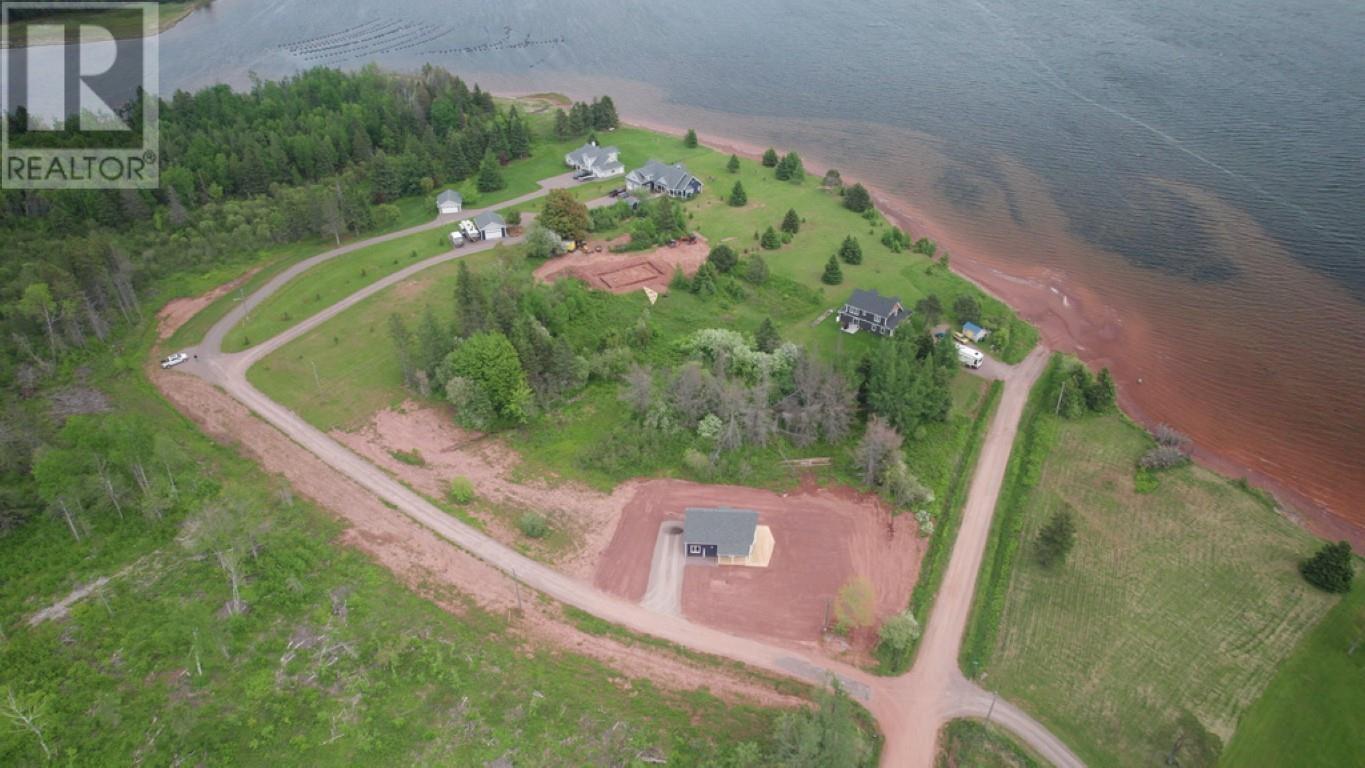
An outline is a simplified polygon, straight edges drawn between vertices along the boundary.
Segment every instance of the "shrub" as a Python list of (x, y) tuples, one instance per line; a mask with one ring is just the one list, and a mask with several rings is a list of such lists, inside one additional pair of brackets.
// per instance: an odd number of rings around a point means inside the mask
[(727, 170), (731, 173), (737, 173), (740, 168), (740, 163), (739, 159), (736, 155), (732, 154), (727, 164)]
[(509, 213), (506, 218), (506, 222), (508, 225), (513, 227), (522, 225), (522, 213), (519, 209), (515, 209)]
[(840, 588), (833, 608), (837, 631), (845, 634), (851, 631), (872, 625), (875, 620), (875, 594), (872, 584), (864, 577), (856, 577)]
[(1302, 562), (1299, 569), (1306, 581), (1318, 588), (1331, 593), (1344, 593), (1351, 590), (1354, 573), (1350, 544), (1344, 540), (1333, 544), (1324, 544), (1314, 556)]
[(851, 187), (847, 188), (844, 192), (844, 206), (848, 209), (858, 213), (863, 213), (873, 207), (870, 195), (864, 187), (860, 184), (855, 184)]
[(703, 479), (709, 479), (714, 468), (711, 459), (704, 453), (694, 448), (689, 448), (684, 452), (683, 459), (683, 464), (697, 476)]
[(1046, 568), (1064, 562), (1075, 542), (1076, 534), (1073, 516), (1070, 510), (1064, 509), (1055, 513), (1039, 534), (1037, 542), (1037, 561)]
[(921, 635), (920, 625), (911, 612), (908, 610), (889, 617), (882, 625), (879, 630), (879, 637), (881, 644), (896, 656), (901, 656), (909, 652)]
[(1190, 461), (1190, 457), (1182, 448), (1168, 445), (1159, 445), (1147, 451), (1138, 461), (1138, 468), (1148, 470), (1160, 470), (1173, 468), (1185, 465)]
[(776, 152), (773, 148), (769, 148), (762, 154), (762, 165), (766, 167), (776, 167), (779, 161), (779, 158)]
[(461, 476), (457, 476), (452, 478), (449, 484), (447, 495), (450, 501), (460, 505), (464, 505), (469, 503), (475, 498), (475, 492), (473, 484), (467, 477)]
[(722, 243), (712, 248), (708, 254), (707, 261), (713, 265), (717, 271), (724, 273), (728, 273), (738, 264), (738, 257), (734, 250), (729, 246)]
[(688, 148), (696, 148), (698, 145), (698, 138), (695, 130), (689, 128), (686, 133), (684, 139), (684, 146)]
[(821, 277), (822, 282), (829, 285), (837, 285), (843, 282), (843, 276), (836, 257), (831, 255), (827, 264)]
[(523, 535), (533, 539), (540, 539), (548, 535), (550, 528), (548, 521), (542, 516), (533, 512), (527, 512), (518, 519), (518, 526)]
[(686, 291), (690, 290), (690, 282), (680, 266), (674, 268), (675, 269), (669, 284), (671, 290)]
[(780, 248), (782, 245), (782, 241), (776, 230), (770, 225), (762, 235), (760, 240), (760, 244), (764, 249), (773, 250)]
[(391, 456), (402, 463), (412, 466), (425, 466), (425, 460), (417, 450), (410, 451), (392, 450), (390, 452)]
[(754, 254), (747, 261), (747, 265), (744, 274), (744, 278), (749, 282), (756, 285), (761, 285), (768, 281), (769, 275), (769, 271), (763, 258), (759, 254)]
[(1157, 425), (1152, 431), (1152, 436), (1159, 445), (1186, 449), (1190, 446), (1191, 442), (1187, 436), (1164, 423)]

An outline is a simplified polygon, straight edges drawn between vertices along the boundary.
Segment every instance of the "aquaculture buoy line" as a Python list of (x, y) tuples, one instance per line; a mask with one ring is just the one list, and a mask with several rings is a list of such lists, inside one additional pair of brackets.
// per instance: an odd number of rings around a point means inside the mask
[(330, 34), (302, 40), (293, 41), (283, 44), (280, 48), (292, 53), (305, 53), (324, 49), (332, 46), (343, 45), (360, 40), (367, 36), (391, 30), (404, 23), (401, 19), (393, 18), (375, 20), (376, 21)]
[(404, 22), (397, 25), (356, 37), (294, 52), (306, 59), (317, 59), (362, 52), (372, 48), (408, 39), (410, 35), (423, 31), (419, 25)]
[(357, 33), (365, 28), (374, 26), (376, 22), (385, 23), (389, 22), (383, 17), (377, 20), (365, 22), (343, 30), (313, 37), (297, 39), (284, 44), (279, 48), (292, 48), (306, 46), (350, 34)]
[(561, 36), (539, 40), (532, 39), (529, 34), (524, 40), (514, 43), (503, 40), (478, 45), (421, 51), (425, 54), (442, 54), (475, 53), (499, 50), (510, 50), (521, 49), (551, 45), (564, 45), (567, 41), (567, 37)]

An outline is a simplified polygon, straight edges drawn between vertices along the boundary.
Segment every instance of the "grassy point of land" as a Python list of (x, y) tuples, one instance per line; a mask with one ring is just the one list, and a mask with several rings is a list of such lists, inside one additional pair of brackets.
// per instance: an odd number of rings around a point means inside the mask
[[(144, 25), (141, 11), (136, 8), (110, 10), (85, 10), (80, 15), (83, 21), (105, 28), (116, 39), (130, 39), (144, 37)], [(210, 4), (213, 0), (186, 0), (182, 2), (159, 3), (156, 7), (158, 16), (154, 32), (158, 34), (169, 29), (195, 10)], [(39, 17), (10, 23), (9, 47), (14, 47), (14, 40), (21, 29), (51, 24), (52, 20), (46, 17)], [(62, 44), (61, 31), (59, 27), (55, 35), (41, 33), (28, 41), (27, 46)], [(65, 12), (57, 17), (64, 23), (70, 23), (76, 14)]]
[[(1067, 420), (1053, 416), (1048, 403), (1055, 366), (1034, 391), (1012, 456), (963, 653), (963, 670), (1034, 714), (1090, 764), (1148, 765), (1162, 760), (1176, 740), (1177, 723), (1189, 716), (1224, 743), (1293, 649), (1331, 607), (1334, 599), (1309, 587), (1297, 573), (1296, 563), (1315, 548), (1314, 539), (1234, 484), (1194, 465), (1162, 473), (1158, 489), (1142, 495), (1134, 488), (1134, 465), (1152, 441), (1144, 432), (1116, 412)], [(1077, 526), (1077, 544), (1064, 564), (1048, 570), (1037, 563), (1033, 544), (1040, 528), (1059, 510), (1071, 511)]]

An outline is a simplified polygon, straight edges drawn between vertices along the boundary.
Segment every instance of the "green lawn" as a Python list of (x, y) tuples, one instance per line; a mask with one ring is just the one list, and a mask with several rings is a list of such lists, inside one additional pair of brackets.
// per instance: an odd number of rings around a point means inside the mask
[(939, 751), (935, 762), (936, 768), (1042, 768), (1047, 764), (1012, 739), (1007, 733), (996, 727), (976, 720), (952, 720), (939, 733)]
[[(118, 415), (133, 415), (170, 440), (185, 462), (177, 492), (190, 508), (155, 521), (132, 509), (126, 520), (93, 506), (80, 512), (86, 536), (77, 544), (57, 517), (43, 516), (0, 538), (0, 683), (34, 708), (54, 760), (46, 761), (35, 737), (17, 728), (0, 729), (0, 765), (165, 765), (484, 765), (504, 757), (518, 765), (626, 765), (643, 750), (658, 748), (677, 766), (721, 764), (741, 740), (770, 747), (774, 712), (726, 704), (703, 692), (678, 693), (661, 690), (647, 679), (630, 680), (593, 660), (528, 642), (514, 621), (478, 610), (462, 593), (443, 591), (442, 602), (462, 607), (458, 616), (447, 613), (353, 549), (333, 543), (341, 531), (332, 518), (303, 501), (282, 496), (279, 482), (175, 413), (136, 371), (150, 344), (150, 332), (115, 359), (103, 359), (87, 381), (112, 395)], [(244, 614), (228, 615), (221, 610), (230, 595), (228, 582), (214, 558), (198, 556), (181, 543), (184, 518), (208, 502), (234, 504), (251, 535), (251, 552), (242, 556)], [(68, 618), (28, 627), (27, 617), (97, 576), (112, 576), (107, 586), (73, 606)]]
[[(964, 670), (1041, 719), (1090, 765), (1155, 765), (1172, 745), (1176, 720), (1187, 711), (1226, 743), (1244, 712), (1259, 697), (1282, 663), (1334, 602), (1304, 583), (1296, 571), (1297, 561), (1315, 548), (1315, 540), (1241, 488), (1201, 468), (1189, 467), (1165, 473), (1155, 493), (1135, 493), (1133, 463), (1149, 444), (1147, 435), (1117, 414), (1062, 421), (1036, 405), (1023, 428), (993, 531), (972, 627), (964, 647)], [(1042, 524), (1062, 508), (1074, 512), (1078, 532), (1077, 545), (1064, 566), (1047, 572), (1033, 560), (1032, 542)], [(1018, 486), (1021, 477), (1036, 481), (1032, 488)]]
[(1300, 644), (1275, 675), (1265, 692), (1242, 716), (1236, 734), (1223, 755), (1222, 766), (1343, 766), (1359, 764), (1365, 752), (1365, 575), (1358, 559), (1355, 587)]

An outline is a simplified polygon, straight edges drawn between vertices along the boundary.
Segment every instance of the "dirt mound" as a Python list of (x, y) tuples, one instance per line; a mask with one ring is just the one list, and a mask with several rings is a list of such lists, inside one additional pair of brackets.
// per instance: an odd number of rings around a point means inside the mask
[(768, 568), (688, 564), (684, 576), (682, 606), (685, 617), (718, 628), (764, 639), (817, 644), (839, 588), (859, 575), (869, 580), (875, 589), (878, 620), (904, 609), (917, 578), (926, 542), (916, 535), (914, 521), (908, 517), (892, 518), (876, 497), (846, 489), (805, 488), (789, 495), (744, 487), (705, 485), (673, 480), (656, 480), (637, 484), (595, 575), (596, 586), (635, 601), (644, 597), (658, 527), (665, 519), (682, 520), (687, 507), (736, 507), (758, 511), (761, 525), (770, 526), (776, 545)]
[[(687, 276), (694, 275), (709, 254), (709, 246), (703, 237), (692, 243), (680, 242), (673, 247), (666, 246), (650, 251), (631, 254), (610, 253), (610, 246), (624, 242), (627, 236), (608, 242), (590, 242), (584, 249), (549, 260), (534, 271), (535, 278), (545, 283), (568, 277), (578, 278), (594, 288), (615, 293), (625, 293), (647, 287), (659, 293), (665, 293), (675, 269), (680, 267)], [(599, 245), (603, 247), (602, 252), (593, 252)]]

